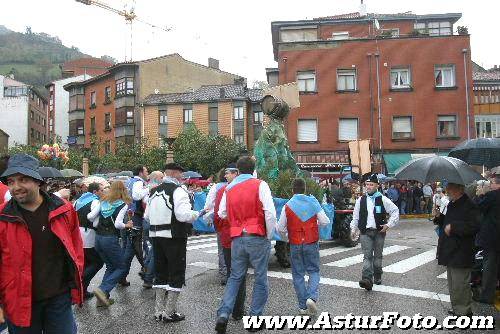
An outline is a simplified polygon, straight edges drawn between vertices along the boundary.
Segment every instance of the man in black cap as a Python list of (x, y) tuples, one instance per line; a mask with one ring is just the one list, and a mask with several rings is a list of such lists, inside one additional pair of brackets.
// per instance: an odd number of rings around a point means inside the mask
[(177, 311), (177, 300), (185, 282), (187, 235), (186, 224), (193, 222), (206, 212), (193, 211), (188, 192), (180, 184), (184, 170), (181, 166), (175, 163), (170, 163), (165, 166), (165, 177), (162, 184), (152, 189), (150, 193), (144, 217), (150, 222), (149, 236), (152, 240), (155, 265), (155, 282), (153, 286), (156, 290), (155, 317), (158, 321), (171, 322), (176, 322), (184, 320), (185, 316)]
[(399, 222), (399, 209), (390, 199), (383, 195), (377, 190), (379, 185), (377, 174), (370, 174), (365, 182), (366, 194), (357, 199), (353, 214), (353, 219), (350, 225), (352, 233), (357, 233), (357, 229), (361, 233), (360, 238), (362, 250), (364, 255), (362, 277), (358, 284), (369, 292), (372, 288), (374, 283), (378, 285), (382, 284), (382, 255), (386, 233), (388, 229), (393, 227)]
[(9, 188), (12, 198), (0, 206), (0, 325), (7, 319), (10, 333), (49, 333), (72, 334), (76, 333), (76, 325), (71, 305), (75, 303), (81, 305), (83, 297), (82, 278), (84, 255), (77, 214), (70, 203), (41, 190), (39, 186), (45, 182), (38, 172), (39, 162), (32, 155), (18, 154), (11, 157), (7, 167), (1, 178)]

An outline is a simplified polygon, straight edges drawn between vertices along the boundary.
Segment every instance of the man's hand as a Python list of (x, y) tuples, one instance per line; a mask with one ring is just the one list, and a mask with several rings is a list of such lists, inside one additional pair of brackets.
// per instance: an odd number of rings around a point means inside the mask
[(4, 323), (5, 321), (3, 310), (0, 306), (0, 324)]
[(385, 224), (380, 226), (383, 228), (380, 230), (380, 233), (385, 233), (389, 228), (387, 224)]
[(450, 236), (451, 232), (451, 225), (449, 224), (445, 226), (444, 231), (447, 236)]
[(134, 221), (130, 220), (125, 224), (125, 228), (129, 229), (133, 227), (133, 222)]

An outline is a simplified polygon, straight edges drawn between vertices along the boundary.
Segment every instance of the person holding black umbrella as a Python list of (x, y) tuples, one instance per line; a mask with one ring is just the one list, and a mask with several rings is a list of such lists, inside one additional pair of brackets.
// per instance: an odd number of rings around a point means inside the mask
[(448, 285), (452, 308), (448, 313), (452, 315), (463, 316), (472, 316), (472, 311), (471, 307), (472, 299), (472, 294), (470, 286), (471, 270), (474, 259), (474, 238), (479, 229), (479, 212), (476, 206), (465, 193), (465, 189), (464, 185), (452, 183), (448, 183), (446, 190), (450, 199), (447, 209), (443, 224), (445, 232), (440, 235), (438, 243), (438, 264), (447, 267), (447, 275)]

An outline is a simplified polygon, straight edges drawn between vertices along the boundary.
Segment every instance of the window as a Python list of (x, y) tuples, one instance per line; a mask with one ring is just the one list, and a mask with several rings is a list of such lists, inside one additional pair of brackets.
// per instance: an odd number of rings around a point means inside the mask
[(451, 23), (449, 22), (429, 22), (427, 26), (429, 35), (432, 36), (439, 36), (450, 35), (452, 34), (451, 27)]
[(30, 137), (34, 139), (35, 137), (35, 130), (32, 128), (30, 128)]
[(46, 121), (43, 117), (42, 119), (42, 123), (43, 127), (46, 127)]
[(116, 96), (130, 95), (134, 94), (134, 83), (133, 78), (123, 78), (116, 81)]
[(40, 103), (41, 101), (39, 97), (37, 97), (37, 106), (40, 107)]
[(86, 109), (84, 104), (85, 100), (83, 93), (76, 94), (72, 93), (74, 94), (70, 95), (70, 102), (69, 111), (82, 110)]
[(126, 112), (126, 123), (129, 124), (133, 124), (134, 122), (134, 113), (133, 109), (128, 109)]
[(478, 138), (498, 138), (500, 135), (500, 116), (496, 115), (483, 115), (475, 117), (476, 129), (476, 134)]
[(95, 108), (96, 106), (96, 93), (94, 90), (92, 93), (91, 91), (90, 100), (90, 106), (91, 108)]
[(167, 108), (166, 106), (160, 106), (159, 109), (159, 132), (160, 138), (163, 137), (167, 137), (167, 125), (168, 121)]
[(457, 134), (456, 123), (456, 116), (451, 115), (453, 116), (438, 116), (438, 137), (455, 137)]
[(77, 134), (80, 135), (84, 135), (84, 128), (83, 124), (81, 124), (77, 126)]
[(209, 105), (209, 110), (208, 108), (209, 114), (209, 135), (216, 136), (218, 133), (218, 106), (216, 105)]
[(298, 86), (300, 92), (315, 92), (316, 90), (315, 73), (314, 71), (306, 71), (302, 72), (298, 72), (297, 74), (297, 78)]
[(300, 142), (317, 142), (318, 140), (317, 127), (317, 120), (298, 120), (298, 129), (297, 131), (298, 135), (297, 140)]
[(398, 116), (400, 117), (395, 117), (393, 118), (392, 127), (392, 138), (395, 139), (408, 139), (413, 137), (412, 130), (412, 117), (410, 116)]
[(105, 119), (104, 123), (105, 127), (105, 131), (107, 131), (111, 130), (111, 114), (109, 113), (107, 113), (103, 116), (105, 116)]
[(426, 34), (427, 32), (426, 23), (415, 23), (414, 25), (414, 29), (420, 33), (422, 34)]
[(385, 36), (390, 37), (399, 37), (400, 33), (400, 32), (399, 28), (392, 28), (388, 29), (381, 29), (381, 35), (385, 37)]
[(27, 96), (28, 94), (28, 87), (24, 86), (10, 86), (8, 87), (4, 87), (4, 96), (6, 97), (10, 97)]
[(111, 102), (111, 87), (107, 86), (109, 87), (105, 87), (105, 101), (104, 103), (106, 104)]
[(37, 114), (36, 123), (39, 124), (40, 124), (40, 115)]
[(233, 138), (235, 142), (244, 145), (245, 138), (244, 135), (245, 131), (244, 130), (244, 106), (242, 105), (235, 105), (233, 108)]
[(90, 120), (90, 134), (95, 134), (96, 132), (96, 128), (95, 117), (91, 117)]
[(184, 109), (184, 123), (192, 123), (193, 121), (193, 112), (192, 108), (188, 109)]
[(304, 27), (300, 28), (296, 27), (286, 28), (281, 28), (280, 34), (280, 38), (281, 42), (286, 42), (309, 41), (313, 41), (317, 40), (317, 31), (316, 27)]
[(435, 68), (435, 86), (438, 87), (454, 87), (455, 85), (455, 69), (453, 65), (436, 65)]
[(341, 69), (337, 70), (337, 90), (340, 91), (355, 91), (356, 89), (356, 70), (346, 70)]
[(410, 72), (409, 68), (393, 68), (395, 69), (391, 69), (391, 88), (396, 89), (405, 88), (409, 88), (410, 86)]
[(254, 141), (258, 140), (262, 131), (264, 118), (263, 120), (264, 115), (262, 110), (260, 104), (254, 104), (252, 107), (254, 115), (253, 129), (254, 131)]
[(104, 149), (105, 154), (107, 154), (111, 153), (111, 142), (110, 140), (106, 140), (105, 142)]
[(354, 140), (358, 139), (358, 119), (340, 119), (339, 122), (339, 140), (342, 141), (347, 141)]
[(30, 111), (30, 119), (33, 120), (34, 120), (34, 111)]
[(46, 135), (44, 134), (42, 134), (42, 142), (45, 142), (46, 140)]
[(53, 118), (49, 119), (49, 130), (52, 134), (53, 130), (53, 119), (51, 119)]
[(345, 40), (349, 39), (349, 32), (345, 31), (341, 32), (333, 32), (332, 35), (331, 40)]
[(40, 135), (41, 135), (40, 132), (36, 131), (36, 137), (39, 142), (41, 138)]

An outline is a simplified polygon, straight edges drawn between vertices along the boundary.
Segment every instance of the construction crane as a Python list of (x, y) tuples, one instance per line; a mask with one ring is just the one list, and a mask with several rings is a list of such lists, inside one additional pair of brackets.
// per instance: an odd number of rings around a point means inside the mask
[[(124, 17), (127, 25), (130, 25), (130, 56), (129, 61), (132, 61), (133, 39), (133, 22), (135, 21), (140, 22), (153, 28), (161, 30), (167, 32), (171, 30), (171, 28), (158, 26), (138, 18), (134, 11), (133, 7), (129, 10), (125, 9), (121, 10), (114, 8), (103, 2), (96, 0), (77, 0), (75, 1), (87, 5), (94, 5)], [(125, 51), (125, 61), (127, 61), (127, 54)]]

